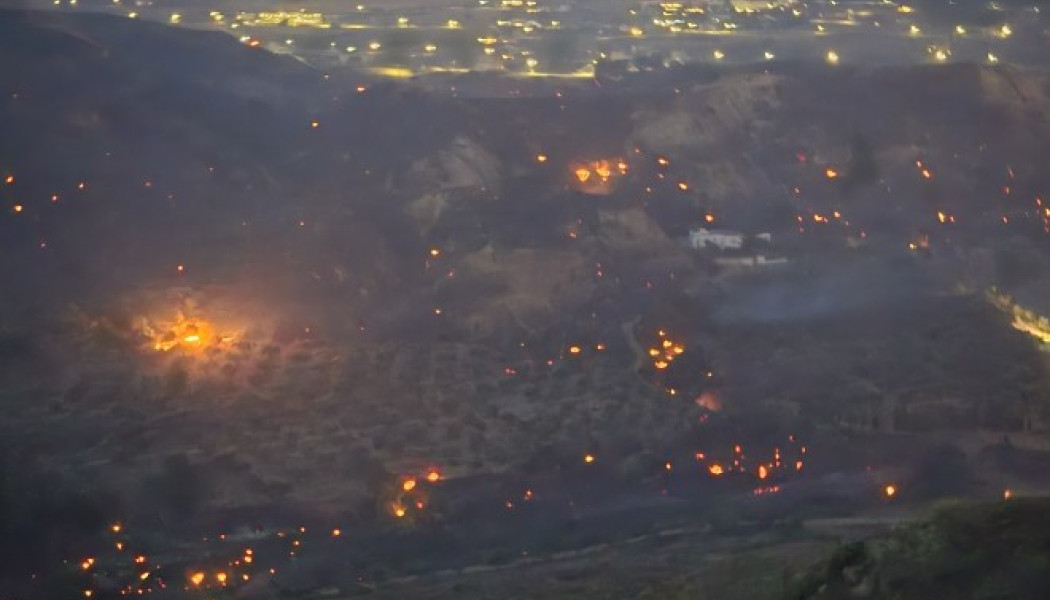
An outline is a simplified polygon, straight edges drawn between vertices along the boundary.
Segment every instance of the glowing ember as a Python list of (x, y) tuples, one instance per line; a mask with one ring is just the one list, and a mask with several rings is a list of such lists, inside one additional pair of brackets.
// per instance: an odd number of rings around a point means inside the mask
[(768, 468), (764, 465), (759, 465), (757, 474), (760, 480), (763, 480), (767, 478), (769, 474)]
[(572, 354), (579, 354), (582, 350), (580, 346), (574, 345), (569, 347), (569, 352)]
[(1008, 488), (1003, 491), (1003, 498), (1004, 500), (1008, 500), (1012, 498), (1013, 494), (1012, 490)]
[(219, 584), (221, 585), (225, 585), (227, 581), (228, 575), (224, 572), (218, 572), (216, 575), (216, 579)]
[(406, 514), (406, 510), (403, 506), (399, 504), (395, 504), (393, 507), (393, 511), (394, 515), (398, 518), (403, 518)]
[(586, 182), (590, 179), (591, 175), (591, 171), (588, 169), (582, 167), (574, 170), (574, 174), (578, 180), (582, 183)]
[(406, 479), (402, 484), (402, 489), (407, 492), (412, 490), (416, 487), (417, 483), (414, 478)]
[(339, 537), (342, 535), (342, 531), (340, 529), (336, 528), (337, 529), (333, 529), (331, 533), (332, 537)]
[(190, 582), (195, 586), (200, 586), (205, 578), (205, 574), (202, 572), (196, 572), (191, 574), (189, 578)]
[(536, 157), (536, 161), (540, 163), (543, 163), (547, 161), (548, 157), (544, 154), (538, 154)]
[(436, 470), (431, 470), (427, 473), (426, 478), (428, 482), (434, 483), (438, 482), (441, 478), (441, 474)]
[(703, 391), (695, 400), (696, 405), (711, 412), (718, 412), (722, 410), (722, 403), (717, 393), (710, 390)]
[(886, 498), (891, 498), (895, 496), (897, 492), (896, 486), (892, 484), (888, 484), (883, 488), (883, 493)]
[(588, 464), (592, 464), (595, 460), (595, 456), (591, 454), (586, 454), (584, 457), (584, 462)]
[(828, 168), (825, 170), (825, 174), (828, 179), (834, 179), (838, 177), (839, 175), (838, 171), (832, 168)]
[(724, 469), (721, 465), (717, 463), (712, 463), (708, 468), (708, 472), (713, 476), (720, 476), (724, 474)]

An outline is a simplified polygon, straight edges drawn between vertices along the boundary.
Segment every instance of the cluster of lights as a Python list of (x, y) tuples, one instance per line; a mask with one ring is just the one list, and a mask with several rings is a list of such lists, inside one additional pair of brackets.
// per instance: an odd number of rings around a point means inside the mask
[[(628, 164), (622, 159), (599, 159), (599, 160), (575, 163), (571, 167), (573, 175), (580, 184), (585, 184), (591, 181), (599, 181), (606, 184), (611, 179), (615, 177), (626, 175), (628, 171)], [(538, 162), (543, 162), (547, 159), (541, 160), (537, 157)]]
[(665, 330), (661, 329), (657, 331), (658, 344), (648, 349), (648, 354), (652, 361), (652, 366), (658, 370), (663, 370), (668, 368), (673, 361), (685, 351), (685, 346), (681, 343), (677, 342), (670, 338)]
[[(421, 511), (425, 509), (426, 503), (423, 489), (419, 486), (420, 478), (414, 475), (401, 477), (398, 491), (395, 499), (390, 505), (391, 514), (399, 519), (409, 516), (409, 510)], [(431, 484), (435, 484), (441, 481), (443, 477), (440, 471), (435, 468), (430, 468), (422, 475), (422, 479)]]
[[(757, 462), (753, 468), (748, 467), (744, 447), (740, 444), (735, 444), (732, 450), (731, 459), (723, 461), (708, 460), (707, 454), (702, 451), (695, 452), (695, 460), (702, 465), (702, 471), (712, 478), (720, 478), (732, 473), (743, 474), (750, 474), (764, 486), (754, 489), (755, 495), (759, 495), (779, 492), (779, 485), (766, 485), (767, 481), (775, 478), (800, 473), (804, 467), (804, 458), (807, 453), (807, 446), (797, 444), (795, 436), (791, 435), (788, 439), (790, 444), (798, 446), (794, 460), (783, 459), (779, 446), (774, 448), (771, 455), (768, 459)], [(669, 463), (664, 467), (669, 469)]]

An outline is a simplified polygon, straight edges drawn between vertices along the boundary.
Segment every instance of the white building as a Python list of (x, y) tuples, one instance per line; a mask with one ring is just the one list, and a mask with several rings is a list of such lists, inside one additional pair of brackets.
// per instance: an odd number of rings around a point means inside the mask
[(689, 231), (689, 245), (695, 249), (702, 249), (712, 246), (723, 250), (728, 249), (740, 249), (743, 245), (745, 236), (741, 232), (726, 230), (709, 230), (705, 228), (701, 228)]

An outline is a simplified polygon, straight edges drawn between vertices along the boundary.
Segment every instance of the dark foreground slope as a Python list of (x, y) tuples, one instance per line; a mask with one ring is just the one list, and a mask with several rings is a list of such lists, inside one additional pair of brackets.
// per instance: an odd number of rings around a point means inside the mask
[(928, 521), (902, 528), (884, 537), (841, 546), (833, 555), (793, 583), (786, 597), (795, 600), (834, 600), (850, 598), (868, 598), (874, 600), (920, 600), (929, 598), (1038, 600), (1050, 597), (1050, 501), (1032, 498), (988, 504), (952, 506), (939, 511)]

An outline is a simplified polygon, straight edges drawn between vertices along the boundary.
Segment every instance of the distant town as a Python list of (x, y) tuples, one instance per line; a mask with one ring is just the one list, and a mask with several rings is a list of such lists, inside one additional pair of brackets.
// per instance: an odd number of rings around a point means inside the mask
[(730, 0), (589, 2), (536, 0), (490, 0), (423, 6), (318, 2), (299, 8), (277, 2), (260, 9), (258, 3), (192, 5), (179, 9), (149, 0), (115, 0), (88, 5), (84, 0), (53, 0), (54, 7), (63, 10), (99, 10), (186, 27), (223, 30), (249, 46), (289, 55), (321, 70), (352, 66), (381, 77), (404, 78), (443, 73), (492, 72), (518, 77), (590, 78), (697, 63), (724, 64), (823, 60), (830, 64), (932, 64), (954, 62), (1040, 64), (1050, 45), (1039, 6), (1009, 8), (993, 2), (970, 8), (958, 8), (958, 16), (939, 9), (933, 14), (907, 4), (875, 0), (802, 2), (795, 0)]

